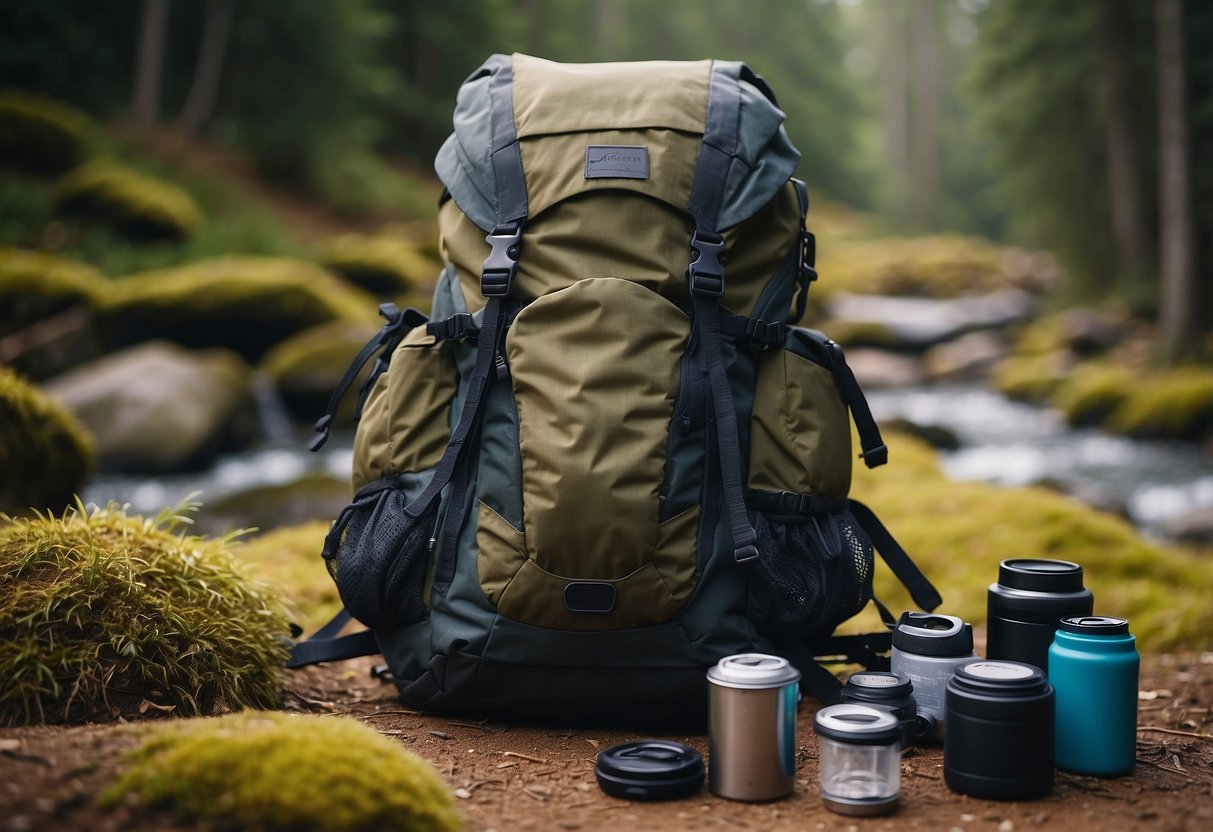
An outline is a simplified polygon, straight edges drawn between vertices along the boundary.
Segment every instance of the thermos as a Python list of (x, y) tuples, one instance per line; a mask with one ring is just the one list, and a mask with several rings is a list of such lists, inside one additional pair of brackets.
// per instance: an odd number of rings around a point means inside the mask
[(906, 676), (911, 680), (919, 718), (927, 722), (923, 734), (924, 738), (938, 740), (945, 731), (945, 694), (948, 681), (957, 667), (978, 657), (973, 652), (973, 635), (971, 625), (954, 616), (925, 613), (904, 612), (892, 633), (891, 671)]
[(996, 660), (977, 660), (958, 667), (947, 687), (944, 745), (944, 780), (952, 790), (980, 798), (1004, 800), (1022, 800), (1043, 797), (1052, 790), (1054, 773), (1054, 691), (1039, 668), (1025, 663)]
[(887, 710), (897, 718), (901, 727), (901, 751), (911, 748), (917, 740), (933, 724), (919, 719), (916, 701), (911, 680), (903, 675), (886, 671), (860, 671), (852, 674), (844, 685), (840, 702), (862, 704)]
[(778, 799), (790, 795), (794, 788), (796, 711), (800, 672), (784, 658), (758, 653), (747, 653), (726, 657), (708, 670), (709, 692), (709, 790), (718, 796), (743, 801), (762, 801)]
[(1083, 568), (1078, 564), (1060, 560), (1019, 558), (1001, 561), (998, 582), (989, 586), (988, 609), (987, 658), (1024, 662), (1039, 667), (1048, 674), (1048, 652), (1059, 621), (1062, 617), (1090, 615), (1093, 609), (1093, 595), (1083, 584)]
[(1113, 776), (1131, 773), (1135, 766), (1139, 658), (1126, 619), (1096, 616), (1078, 616), (1062, 619), (1049, 652), (1049, 679), (1056, 691), (1056, 764), (1059, 769), (1082, 774)]
[(900, 775), (900, 724), (890, 711), (856, 703), (844, 703), (822, 708), (814, 717), (814, 730), (819, 740), (819, 754), (820, 790), (824, 805), (832, 811), (848, 816), (869, 816), (887, 813), (895, 809), (899, 799)]

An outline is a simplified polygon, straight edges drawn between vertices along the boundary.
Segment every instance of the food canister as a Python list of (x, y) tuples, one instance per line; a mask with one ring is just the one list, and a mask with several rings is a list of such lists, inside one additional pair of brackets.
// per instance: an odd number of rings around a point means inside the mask
[(1004, 800), (1023, 800), (1043, 797), (1052, 790), (1054, 775), (1054, 691), (1039, 668), (1025, 663), (999, 660), (977, 660), (958, 667), (947, 687), (944, 745), (944, 780), (952, 790), (980, 798)]
[(740, 801), (764, 801), (787, 797), (794, 789), (796, 712), (800, 672), (784, 658), (760, 653), (744, 653), (723, 658), (706, 673), (709, 683), (709, 790), (719, 796)]
[(1048, 673), (1048, 652), (1060, 619), (1064, 617), (1091, 615), (1094, 601), (1092, 592), (1084, 587), (1082, 566), (1074, 562), (1046, 559), (1016, 558), (1002, 561), (999, 568), (999, 579), (988, 588), (987, 658), (1004, 659), (1032, 664)]
[(923, 735), (935, 723), (919, 718), (911, 680), (903, 675), (887, 671), (860, 671), (852, 674), (845, 683), (841, 696), (841, 702), (863, 704), (888, 710), (898, 719), (901, 727), (901, 751), (912, 748), (919, 737)]
[(1098, 616), (1077, 616), (1062, 619), (1049, 652), (1049, 679), (1056, 691), (1056, 764), (1058, 768), (1075, 773), (1104, 776), (1116, 776), (1130, 773), (1135, 769), (1138, 690), (1140, 661), (1127, 619)]
[(844, 703), (823, 708), (814, 717), (814, 731), (818, 735), (819, 749), (820, 790), (824, 806), (840, 814), (855, 816), (867, 816), (887, 813), (895, 809), (899, 800), (900, 774), (900, 737), (902, 729), (896, 717), (886, 709), (855, 703)]
[(891, 670), (909, 678), (912, 683), (918, 715), (925, 723), (922, 738), (938, 741), (944, 733), (946, 686), (955, 668), (977, 658), (973, 651), (972, 626), (955, 616), (907, 611), (903, 613), (892, 633)]

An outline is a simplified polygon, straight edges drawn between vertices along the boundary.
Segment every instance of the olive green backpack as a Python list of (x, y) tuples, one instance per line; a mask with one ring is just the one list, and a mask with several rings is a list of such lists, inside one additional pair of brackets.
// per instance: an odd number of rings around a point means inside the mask
[[(438, 212), (444, 261), (429, 316), (384, 305), (385, 327), (357, 358), (318, 425), (313, 447), (324, 443), (338, 399), (368, 359), (379, 357), (362, 390), (353, 460), (354, 499), (333, 524), (322, 553), (348, 612), (295, 649), (292, 666), (381, 651), (406, 703), (427, 710), (551, 718), (624, 714), (655, 719), (703, 714), (706, 668), (727, 655), (752, 650), (789, 656), (818, 697), (830, 700), (839, 686), (815, 659), (842, 656), (877, 667), (889, 635), (834, 637), (834, 628), (872, 600), (873, 543), (924, 609), (939, 604), (938, 594), (866, 508), (848, 499), (852, 461), (850, 411), (868, 467), (885, 463), (887, 450), (839, 346), (815, 331), (798, 327), (813, 279), (814, 237), (806, 229), (807, 191), (793, 175), (799, 156), (782, 127), (783, 116), (765, 82), (744, 64), (723, 61), (561, 64), (522, 55), (493, 55), (459, 90), (452, 133), (435, 160), (446, 190)], [(336, 638), (350, 615), (371, 629)]]

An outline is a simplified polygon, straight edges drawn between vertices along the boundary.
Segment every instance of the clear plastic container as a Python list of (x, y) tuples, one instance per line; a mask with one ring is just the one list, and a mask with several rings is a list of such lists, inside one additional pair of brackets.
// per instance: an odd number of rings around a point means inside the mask
[(900, 778), (900, 745), (901, 727), (897, 718), (886, 710), (858, 704), (841, 704), (827, 707), (818, 712), (814, 720), (814, 730), (819, 739), (820, 790), (824, 805), (836, 813), (852, 816), (866, 816), (884, 814), (895, 810), (899, 800)]

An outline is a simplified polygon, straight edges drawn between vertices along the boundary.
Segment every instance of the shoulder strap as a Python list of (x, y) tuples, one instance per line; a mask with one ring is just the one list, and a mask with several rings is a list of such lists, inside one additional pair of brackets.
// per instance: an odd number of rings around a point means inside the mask
[(335, 616), (308, 639), (291, 645), (291, 652), (285, 667), (294, 669), (322, 662), (334, 661), (381, 653), (380, 645), (371, 630), (364, 630), (343, 636), (337, 634), (353, 619), (349, 612), (343, 608)]

